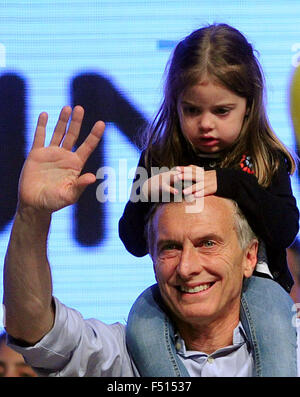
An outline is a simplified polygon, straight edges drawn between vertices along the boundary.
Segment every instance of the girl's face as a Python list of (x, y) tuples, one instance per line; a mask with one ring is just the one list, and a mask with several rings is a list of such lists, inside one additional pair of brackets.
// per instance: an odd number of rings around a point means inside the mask
[(238, 138), (242, 128), (247, 109), (246, 104), (246, 99), (237, 95), (223, 86), (212, 81), (208, 78), (200, 83), (190, 87), (180, 96), (177, 104), (177, 108), (182, 132), (188, 141), (199, 151), (205, 153), (216, 153), (230, 147)]

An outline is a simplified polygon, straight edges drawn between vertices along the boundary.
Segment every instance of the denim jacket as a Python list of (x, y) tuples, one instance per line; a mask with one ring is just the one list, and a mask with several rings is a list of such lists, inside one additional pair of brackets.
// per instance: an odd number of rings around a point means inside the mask
[[(292, 308), (293, 302), (289, 296), (279, 284), (269, 279), (253, 276), (244, 281), (241, 303), (240, 318), (250, 344), (254, 363), (254, 376), (261, 377), (297, 377), (297, 338), (296, 329), (293, 325), (293, 313)], [(157, 283), (144, 291), (138, 298), (132, 307), (129, 315), (126, 330), (126, 341), (128, 349), (141, 375), (145, 377), (185, 377), (189, 375), (183, 363), (177, 355), (174, 342), (175, 336), (174, 325), (168, 316), (163, 304)]]

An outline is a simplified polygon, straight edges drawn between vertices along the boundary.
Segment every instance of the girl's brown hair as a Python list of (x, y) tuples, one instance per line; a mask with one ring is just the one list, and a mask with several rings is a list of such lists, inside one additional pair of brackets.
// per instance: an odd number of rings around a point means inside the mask
[(194, 31), (177, 45), (167, 68), (167, 74), (164, 89), (164, 97), (159, 111), (147, 130), (146, 139), (146, 166), (150, 168), (153, 161), (157, 165), (171, 167), (179, 165), (186, 165), (190, 163), (189, 158), (193, 149), (183, 136), (181, 130), (177, 110), (178, 98), (183, 94), (185, 89), (194, 85), (204, 76), (208, 76), (231, 91), (247, 100), (247, 114), (239, 137), (232, 147), (226, 152), (220, 167), (238, 167), (242, 155), (246, 153), (251, 156), (255, 175), (262, 186), (268, 186), (277, 170), (280, 162), (280, 153), (284, 154), (291, 175), (295, 170), (296, 166), (294, 158), (272, 130), (266, 114), (264, 100), (264, 77), (259, 63), (254, 54), (252, 46), (238, 30), (225, 24), (215, 24)]

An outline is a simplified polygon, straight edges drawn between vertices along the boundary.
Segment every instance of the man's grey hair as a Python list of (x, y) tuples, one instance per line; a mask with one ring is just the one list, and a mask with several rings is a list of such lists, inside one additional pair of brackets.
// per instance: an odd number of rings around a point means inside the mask
[[(231, 202), (234, 210), (233, 212), (234, 218), (234, 226), (238, 239), (241, 249), (245, 250), (253, 240), (259, 240), (253, 231), (248, 222), (245, 216), (239, 207), (236, 201), (229, 199), (225, 199), (229, 202)], [(153, 224), (154, 216), (158, 208), (167, 203), (156, 203), (152, 208), (148, 216), (148, 220), (146, 224), (145, 230), (145, 234), (148, 247), (148, 252), (152, 258), (154, 254), (155, 232), (154, 226)]]
[(234, 224), (235, 230), (237, 234), (238, 240), (243, 251), (244, 250), (245, 250), (254, 239), (259, 240), (258, 238), (253, 231), (248, 222), (246, 218), (236, 201), (229, 199), (227, 200), (231, 202), (232, 202), (233, 205), (235, 210), (234, 213)]

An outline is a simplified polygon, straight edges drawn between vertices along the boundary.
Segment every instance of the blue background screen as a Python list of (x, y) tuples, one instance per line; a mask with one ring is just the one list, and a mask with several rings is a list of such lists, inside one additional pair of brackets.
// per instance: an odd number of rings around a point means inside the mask
[[(140, 155), (137, 141), (144, 124), (152, 118), (160, 104), (165, 65), (176, 42), (194, 30), (209, 23), (218, 22), (227, 23), (242, 31), (257, 50), (266, 78), (268, 116), (277, 135), (291, 150), (296, 151), (296, 142), (289, 110), (289, 92), (292, 75), (300, 62), (300, 2), (291, 0), (266, 1), (172, 0), (106, 0), (0, 1), (0, 146), (2, 154), (0, 158), (1, 219), (0, 232), (0, 290), (2, 295), (2, 269), (15, 209), (15, 194), (20, 167), (30, 148), (38, 114), (43, 111), (48, 112), (47, 143), (49, 141), (61, 107), (65, 105), (84, 104), (88, 115), (85, 129), (100, 117), (107, 123), (104, 139), (89, 166), (96, 171), (100, 167), (107, 166), (114, 170), (114, 200), (98, 203), (93, 189), (81, 204), (54, 213), (48, 244), (48, 254), (52, 270), (54, 293), (62, 302), (81, 311), (84, 317), (96, 317), (106, 322), (125, 321), (129, 310), (136, 297), (148, 286), (155, 282), (150, 257), (135, 258), (125, 250), (118, 236), (118, 222), (128, 198), (134, 171)], [(295, 197), (299, 200), (298, 174), (292, 178)]]

